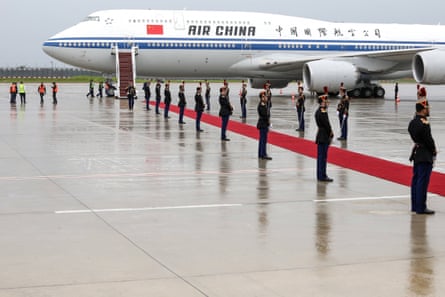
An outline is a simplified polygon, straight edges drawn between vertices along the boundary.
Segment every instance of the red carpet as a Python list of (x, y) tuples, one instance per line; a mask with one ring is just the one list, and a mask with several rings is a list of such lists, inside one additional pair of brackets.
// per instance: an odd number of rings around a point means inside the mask
[[(412, 174), (412, 166), (409, 166), (354, 152), (331, 146), (328, 155), (328, 162), (335, 165), (363, 173), (406, 186), (410, 186)], [(288, 135), (274, 131), (270, 131), (268, 137), (268, 143), (283, 148), (309, 157), (316, 158), (317, 150), (315, 142), (301, 138)], [(235, 121), (230, 121), (228, 125), (228, 130), (254, 139), (259, 139), (259, 133), (256, 127)], [(445, 197), (445, 174), (433, 171), (428, 191)], [(205, 113), (203, 113), (201, 121), (208, 124), (219, 127), (221, 126), (221, 121), (219, 117)], [(192, 110), (186, 108), (185, 115), (186, 116), (194, 119), (196, 113)], [(170, 111), (177, 113), (179, 109), (177, 106), (171, 105)]]

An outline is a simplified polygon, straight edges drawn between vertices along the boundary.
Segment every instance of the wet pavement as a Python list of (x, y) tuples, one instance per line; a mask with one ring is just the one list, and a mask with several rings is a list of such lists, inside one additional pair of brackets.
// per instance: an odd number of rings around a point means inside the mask
[[(89, 100), (85, 98), (88, 84), (60, 84), (59, 105), (53, 106), (49, 95), (40, 107), (36, 84), (28, 84), (27, 105), (11, 107), (8, 101), (8, 84), (0, 84), (1, 99), (0, 104), (0, 214), (0, 296), (156, 296), (267, 297), (327, 296), (441, 296), (445, 290), (445, 200), (441, 196), (430, 194), (428, 200), (429, 207), (437, 211), (434, 216), (412, 215), (409, 210), (409, 187), (328, 163), (328, 174), (334, 179), (334, 183), (318, 183), (315, 178), (316, 160), (273, 145), (267, 145), (272, 161), (257, 160), (257, 140), (228, 130), (229, 142), (220, 142), (220, 128), (202, 123), (203, 133), (196, 134), (193, 119), (185, 118), (186, 125), (178, 125), (178, 115), (172, 112), (168, 120), (145, 109), (141, 99), (137, 100), (134, 112), (128, 111), (126, 101), (109, 98)], [(411, 143), (406, 127), (414, 112), (416, 85), (399, 84), (401, 103), (394, 104), (392, 84), (386, 84), (387, 99), (356, 99), (352, 100), (347, 143), (334, 140), (333, 146), (408, 165)], [(313, 141), (316, 131), (313, 114), (318, 104), (309, 96), (306, 105), (306, 131), (304, 135), (296, 132), (296, 116), (291, 94), (297, 89), (294, 84), (284, 90), (273, 90), (272, 130)], [(445, 174), (445, 86), (426, 87), (432, 107), (431, 118), (432, 132), (439, 150), (435, 171)], [(256, 125), (257, 90), (249, 89), (247, 125)], [(231, 84), (231, 100), (235, 108), (232, 120), (241, 122), (238, 96), (239, 84)], [(337, 100), (332, 98), (329, 112), (331, 123), (338, 137), (339, 126), (335, 112)], [(212, 116), (218, 113), (216, 94), (219, 84), (212, 84)], [(196, 84), (187, 83), (188, 108), (193, 108), (193, 94)], [(171, 89), (175, 103), (178, 88), (174, 83)]]

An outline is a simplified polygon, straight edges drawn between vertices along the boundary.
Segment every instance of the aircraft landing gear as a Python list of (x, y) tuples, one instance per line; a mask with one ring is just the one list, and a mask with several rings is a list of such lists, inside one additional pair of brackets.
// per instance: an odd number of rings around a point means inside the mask
[(380, 86), (381, 85), (374, 84), (370, 84), (365, 86), (356, 88), (350, 91), (348, 91), (348, 95), (349, 97), (358, 98), (369, 98), (373, 97), (378, 98), (383, 98), (385, 95), (385, 89)]

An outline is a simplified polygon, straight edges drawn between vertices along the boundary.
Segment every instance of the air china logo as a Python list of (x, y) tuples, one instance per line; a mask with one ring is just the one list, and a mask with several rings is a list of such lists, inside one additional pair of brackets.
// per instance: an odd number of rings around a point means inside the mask
[(191, 25), (188, 29), (188, 36), (208, 36), (212, 35), (221, 36), (255, 36), (256, 32), (256, 27), (252, 26), (217, 26), (213, 27), (208, 25), (201, 26), (201, 25), (195, 26), (197, 25)]

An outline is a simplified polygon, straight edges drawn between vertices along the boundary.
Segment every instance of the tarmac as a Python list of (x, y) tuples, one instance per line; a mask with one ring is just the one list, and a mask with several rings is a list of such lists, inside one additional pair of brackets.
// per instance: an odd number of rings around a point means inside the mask
[[(0, 86), (0, 215), (0, 297), (43, 296), (71, 297), (88, 296), (220, 297), (371, 296), (443, 296), (445, 292), (445, 201), (441, 195), (429, 193), (428, 206), (437, 212), (432, 217), (410, 213), (410, 187), (330, 163), (327, 170), (334, 183), (316, 182), (316, 159), (269, 143), (268, 152), (274, 160), (266, 161), (257, 159), (258, 140), (228, 129), (229, 142), (220, 142), (220, 127), (202, 122), (203, 133), (195, 132), (194, 119), (185, 117), (186, 125), (178, 125), (178, 115), (172, 111), (168, 120), (145, 109), (141, 87), (134, 111), (130, 113), (126, 100), (85, 98), (89, 84), (61, 84), (56, 107), (48, 94), (42, 107), (39, 103), (36, 84), (28, 84), (27, 105), (10, 106), (7, 83)], [(395, 104), (392, 84), (384, 84), (387, 99), (352, 99), (347, 143), (334, 140), (331, 147), (359, 153), (408, 166), (412, 144), (407, 131), (408, 122), (414, 115), (416, 84), (399, 84), (401, 101)], [(272, 129), (296, 139), (315, 140), (316, 127), (313, 116), (318, 103), (308, 95), (306, 105), (306, 132), (298, 133), (296, 115), (291, 95), (296, 92), (296, 84), (291, 84), (287, 89), (273, 90)], [(438, 174), (445, 174), (445, 86), (426, 86), (430, 102), (432, 133), (439, 151), (434, 170)], [(238, 92), (240, 84), (232, 83), (231, 100), (235, 108), (231, 121), (255, 127), (257, 119), (258, 90), (248, 89), (248, 116), (244, 123), (240, 118)], [(335, 111), (338, 99), (331, 99), (329, 115), (337, 139), (339, 126)], [(210, 116), (218, 116), (217, 91), (219, 84), (213, 83)], [(193, 108), (195, 84), (186, 82), (187, 108)], [(172, 84), (172, 95), (176, 104), (177, 84)]]

